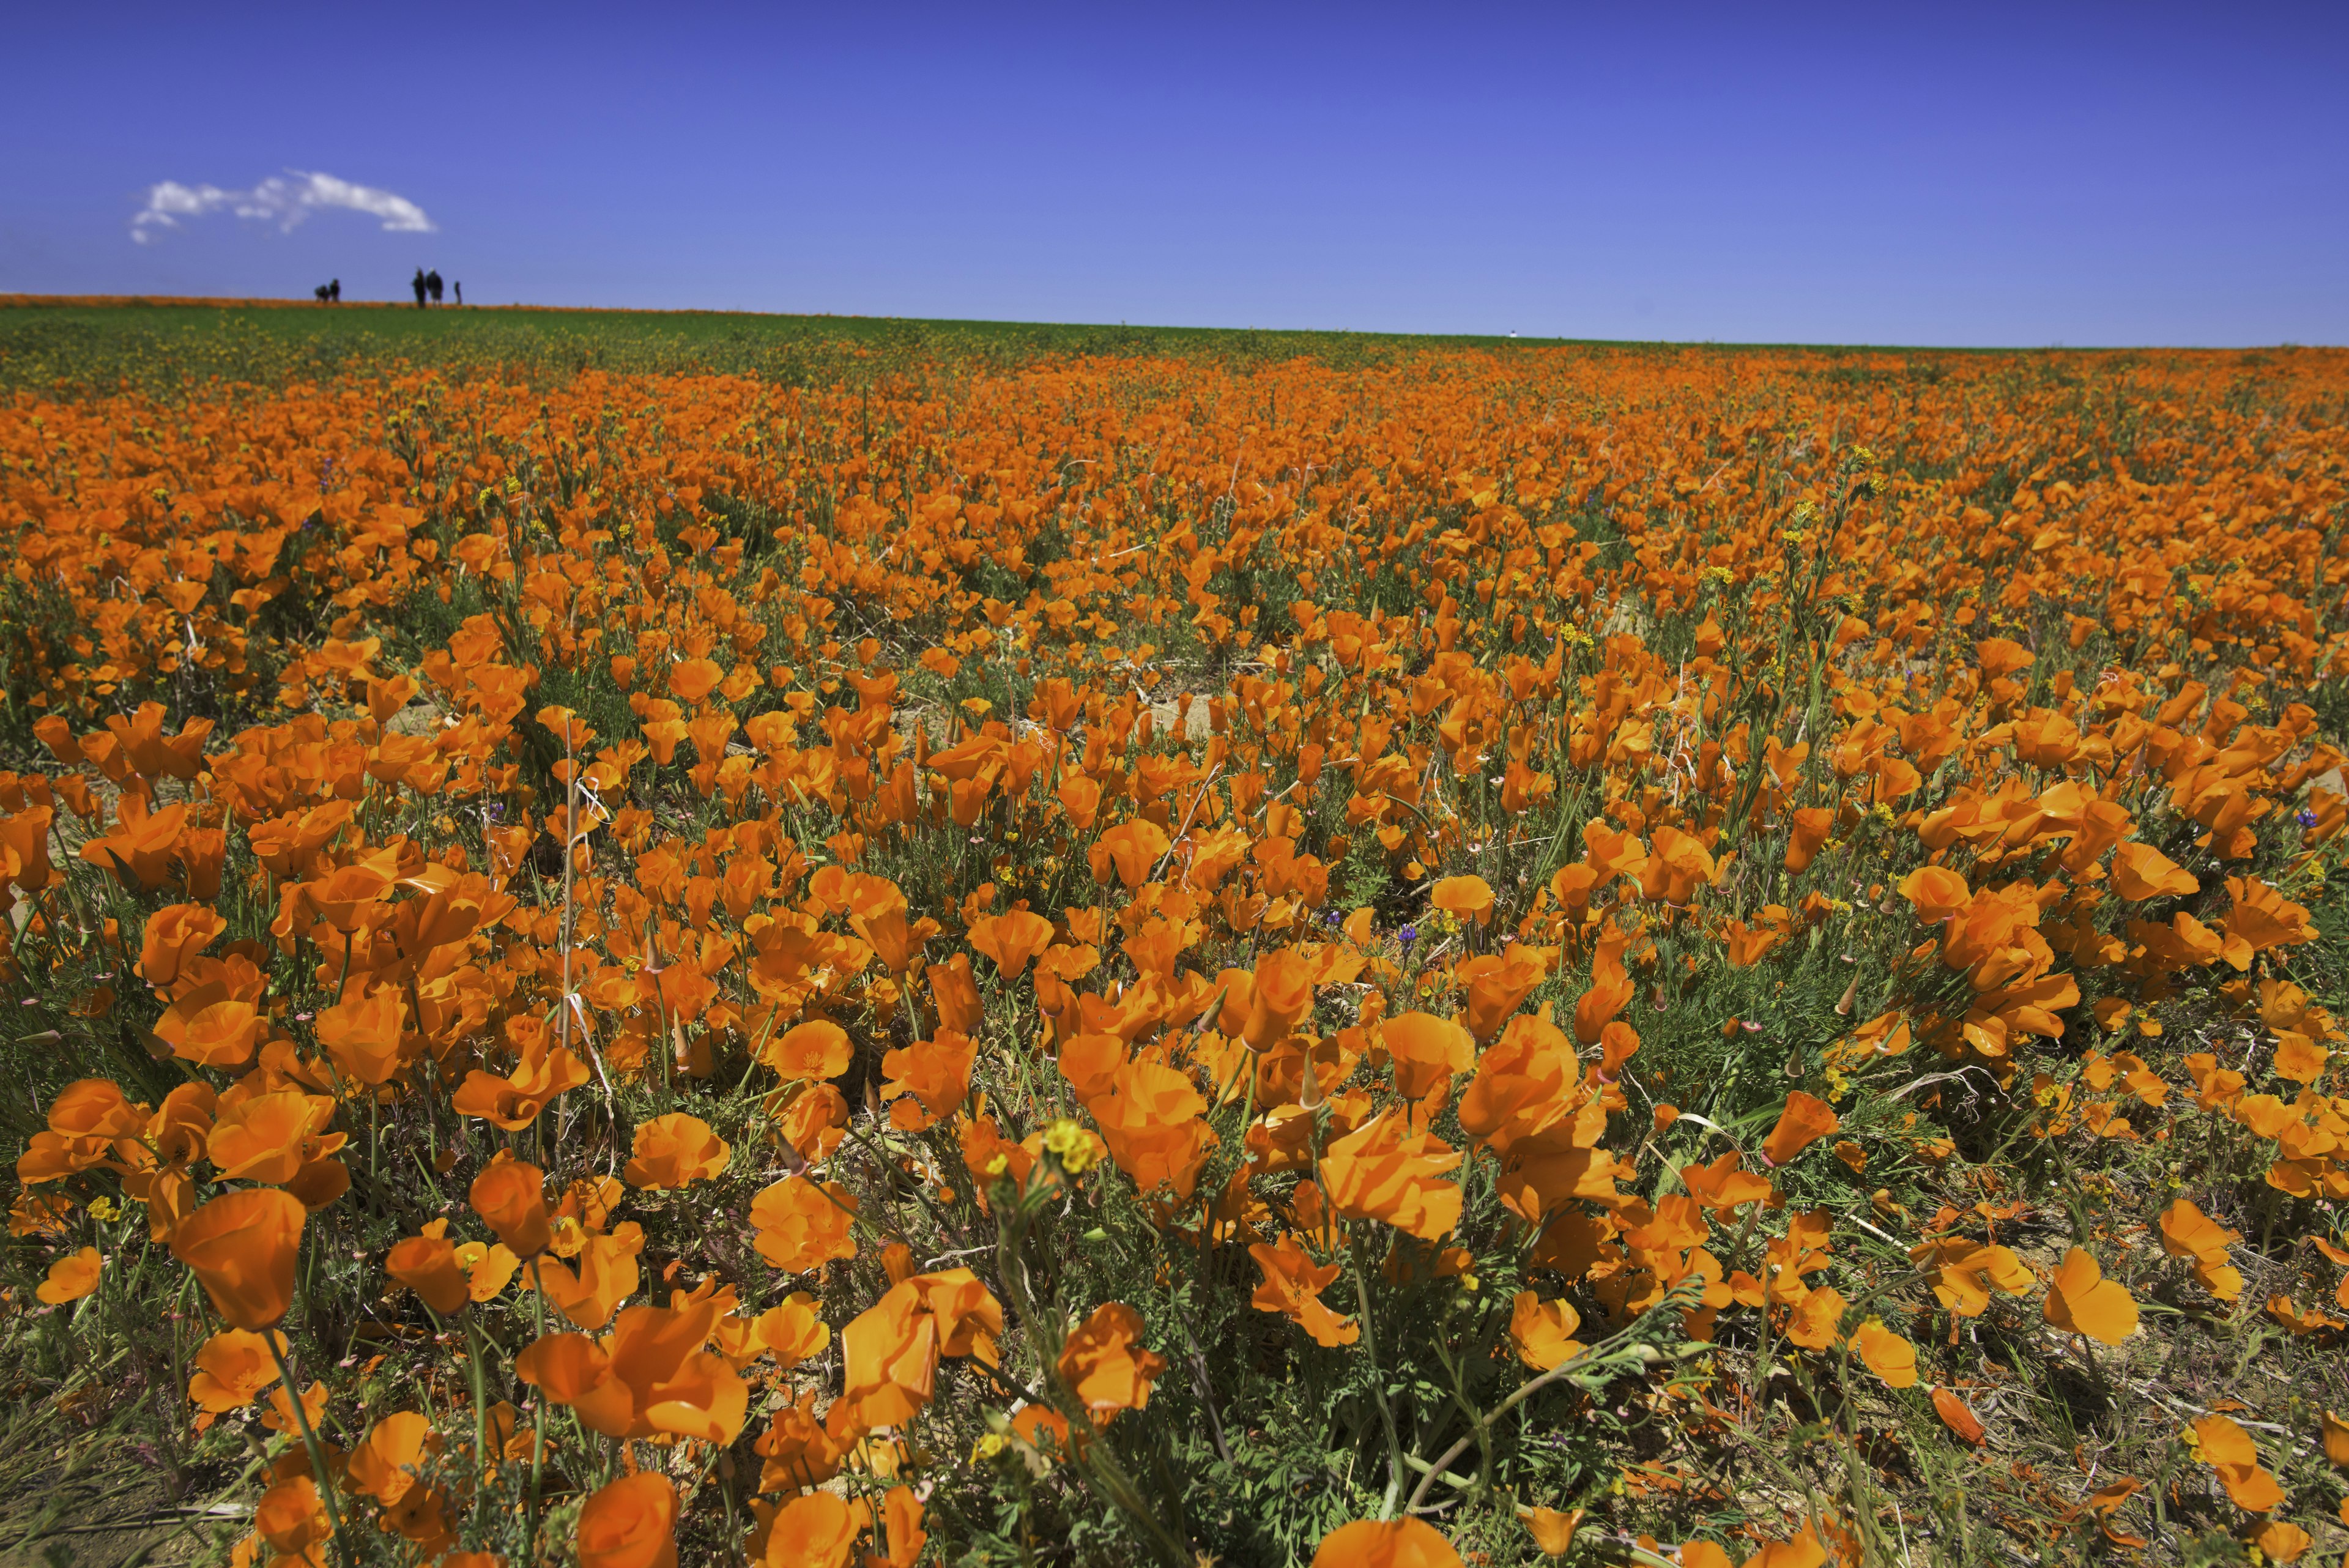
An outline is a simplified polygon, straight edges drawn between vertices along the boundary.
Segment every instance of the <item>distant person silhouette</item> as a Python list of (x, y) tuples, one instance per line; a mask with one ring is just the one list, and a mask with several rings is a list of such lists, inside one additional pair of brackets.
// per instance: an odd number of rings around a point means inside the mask
[(436, 269), (427, 274), (426, 280), (431, 301), (435, 306), (443, 302), (444, 285), (440, 275)]
[(419, 267), (416, 272), (411, 284), (416, 304), (419, 308), (424, 307), (427, 302), (428, 284), (424, 271)]
[(461, 307), (463, 303), (461, 282), (458, 281), (451, 284), (456, 304)]
[(338, 277), (332, 280), (328, 287), (328, 296), (331, 303), (339, 303), (342, 292)]

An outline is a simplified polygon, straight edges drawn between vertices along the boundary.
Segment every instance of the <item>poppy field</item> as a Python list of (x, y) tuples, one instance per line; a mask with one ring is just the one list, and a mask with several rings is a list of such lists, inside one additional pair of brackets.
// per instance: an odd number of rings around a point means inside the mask
[(1438, 345), (1240, 355), (1191, 341), (1158, 353), (839, 349), (790, 379), (713, 366), (554, 373), (388, 357), (335, 373), (9, 382), (0, 425), (0, 858), (9, 1183), (0, 1336), (10, 1537), (72, 1563), (77, 1486), (130, 1489), (153, 1562), (335, 1565), (1270, 1565), (2339, 1563), (2349, 1557), (2349, 354), (1999, 354)]

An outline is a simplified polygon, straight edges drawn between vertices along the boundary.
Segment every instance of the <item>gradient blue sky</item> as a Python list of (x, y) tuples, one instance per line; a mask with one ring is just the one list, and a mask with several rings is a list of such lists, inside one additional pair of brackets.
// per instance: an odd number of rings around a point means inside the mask
[[(462, 281), (472, 301), (996, 318), (1694, 339), (1979, 345), (2349, 343), (2349, 5), (1422, 6), (937, 6), (35, 5), (13, 14), (0, 119), (0, 291), (295, 296), (337, 274), (350, 297), (393, 297), (419, 264)], [(390, 233), (362, 213), (322, 210), (293, 229), (217, 213), (133, 243), (130, 223), (158, 181), (243, 189), (288, 170), (323, 172), (407, 197), (436, 232)]]

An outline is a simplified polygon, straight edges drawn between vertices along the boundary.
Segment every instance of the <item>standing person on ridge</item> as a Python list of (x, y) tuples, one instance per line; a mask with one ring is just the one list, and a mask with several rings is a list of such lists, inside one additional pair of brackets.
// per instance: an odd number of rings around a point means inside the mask
[(332, 279), (328, 286), (328, 297), (330, 303), (340, 303), (342, 292), (339, 278)]
[(461, 307), (463, 304), (461, 281), (454, 281), (452, 286), (456, 305)]
[(412, 281), (412, 288), (417, 306), (420, 308), (425, 306), (428, 289), (427, 281), (422, 268), (419, 267)]

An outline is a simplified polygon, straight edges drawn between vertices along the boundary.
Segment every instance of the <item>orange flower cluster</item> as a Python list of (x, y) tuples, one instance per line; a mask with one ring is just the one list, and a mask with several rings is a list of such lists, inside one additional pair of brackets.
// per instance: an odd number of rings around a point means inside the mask
[[(256, 1417), (274, 1438), (239, 1563), (674, 1563), (682, 1532), (776, 1565), (895, 1564), (1023, 1521), (1111, 1516), (1136, 1552), (1187, 1563), (1229, 1511), (1153, 1501), (1176, 1464), (1201, 1487), (1287, 1387), (1348, 1387), (1361, 1518), (1297, 1548), (1327, 1565), (1459, 1563), (1427, 1517), (1451, 1497), (1558, 1554), (1640, 1487), (1512, 1494), (1521, 1405), (1557, 1414), (1643, 1378), (1689, 1443), (1772, 1419), (1774, 1364), (1817, 1407), (1860, 1375), (1976, 1445), (1974, 1318), (2095, 1366), (2189, 1318), (2139, 1316), (2149, 1293), (2335, 1347), (2349, 1309), (2349, 1119), (2336, 1021), (2309, 970), (2349, 819), (2340, 736), (2349, 564), (2331, 545), (2349, 470), (2339, 355), (2281, 357), (2245, 414), (2234, 360), (2082, 361), (2133, 422), (1980, 359), (1852, 379), (1809, 357), (1457, 354), (1362, 371), (1086, 361), (796, 390), (731, 378), (579, 379), (554, 390), (423, 378), (150, 402), (133, 394), (0, 409), (10, 712), (31, 714), (0, 791), (8, 976), (60, 1054), (16, 1169), (12, 1229), (43, 1275), (24, 1311), (152, 1315), (175, 1287), (122, 1260), (165, 1247), (220, 1321), (184, 1354), (191, 1432)], [(2287, 1562), (2314, 1483), (2214, 1414), (2191, 1443), (2261, 1550)], [(1875, 1521), (1818, 1515), (1755, 1538), (1748, 1563), (1857, 1562)], [(2063, 1516), (2125, 1542), (2129, 1490)], [(2177, 1173), (2157, 1191), (2127, 1175), (2150, 1145)]]

